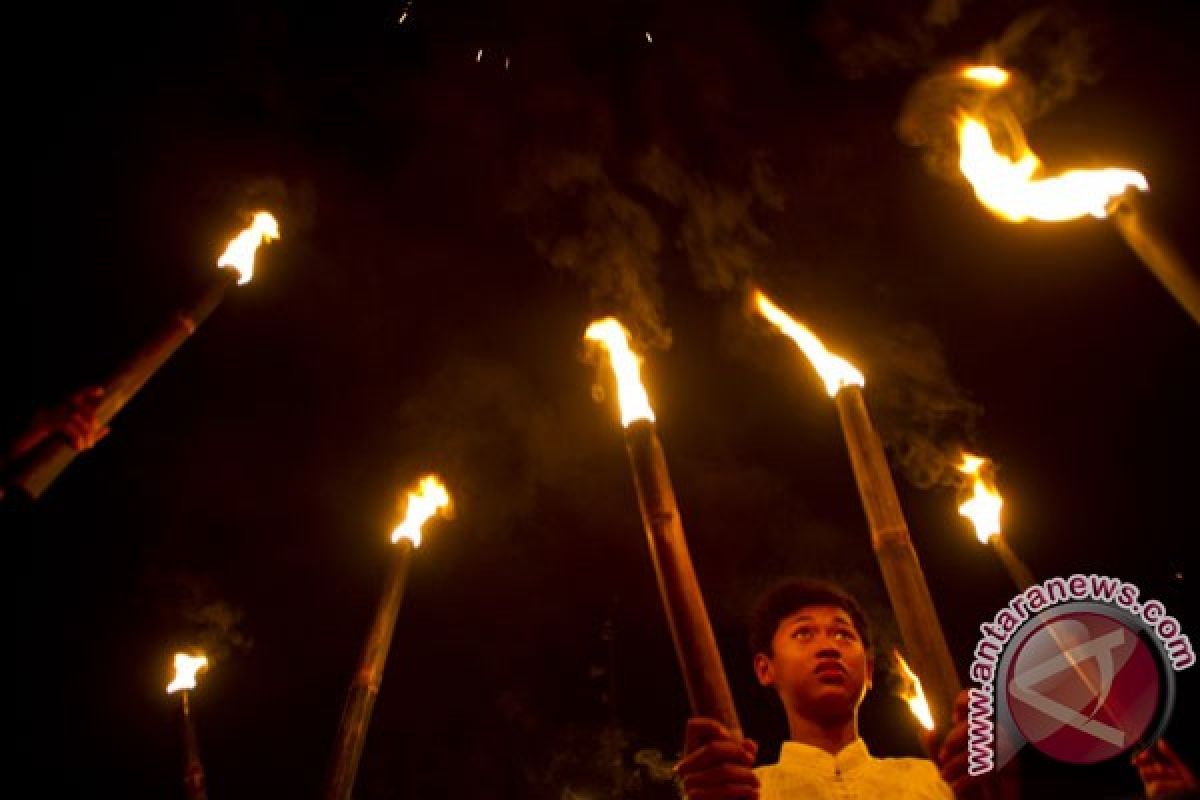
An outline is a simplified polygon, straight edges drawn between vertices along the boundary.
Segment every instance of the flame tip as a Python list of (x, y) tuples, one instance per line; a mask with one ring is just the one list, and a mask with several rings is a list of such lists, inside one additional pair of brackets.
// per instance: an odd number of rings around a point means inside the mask
[(390, 537), (393, 544), (397, 543), (402, 539), (407, 539), (416, 547), (420, 546), (422, 539), (422, 529), (426, 522), (434, 516), (447, 517), (452, 504), (451, 497), (441, 478), (435, 473), (426, 473), (419, 478), (414, 488), (407, 490), (404, 499), (405, 507), (403, 520), (394, 528)]
[(833, 397), (844, 388), (851, 386), (863, 387), (866, 381), (861, 372), (847, 360), (828, 351), (820, 340), (805, 326), (795, 320), (772, 301), (769, 297), (759, 290), (755, 290), (755, 301), (760, 314), (797, 345), (804, 353), (825, 384), (828, 396)]
[(958, 113), (959, 167), (982, 204), (994, 213), (1011, 222), (1021, 222), (1031, 219), (1043, 221), (1065, 221), (1089, 215), (1099, 219), (1108, 216), (1114, 200), (1133, 188), (1148, 192), (1148, 181), (1140, 172), (1122, 168), (1072, 169), (1053, 176), (1039, 177), (1042, 166), (1037, 156), (1023, 143), (1014, 159), (995, 150), (990, 131), (984, 121), (961, 109)]
[(248, 283), (253, 276), (255, 255), (260, 245), (280, 239), (278, 222), (273, 214), (262, 209), (253, 213), (251, 223), (235, 236), (229, 243), (226, 249), (217, 262), (217, 267), (233, 269), (239, 276), (238, 285)]
[(632, 350), (629, 332), (616, 317), (609, 316), (592, 321), (586, 329), (584, 335), (585, 340), (597, 343), (605, 348), (609, 356), (610, 365), (616, 379), (623, 426), (627, 427), (637, 420), (655, 421), (655, 416), (640, 377), (641, 357)]
[(912, 714), (926, 730), (933, 730), (935, 727), (930, 708), (919, 678), (912, 670), (903, 657), (898, 648), (893, 647), (892, 656), (902, 683), (898, 693), (900, 697), (906, 701)]
[(1003, 499), (994, 485), (990, 474), (991, 460), (984, 457), (963, 452), (961, 464), (956, 467), (963, 474), (972, 478), (971, 496), (957, 508), (960, 514), (970, 520), (975, 528), (976, 535), (981, 543), (987, 544), (991, 538), (1000, 534), (1002, 529), (1000, 517), (1003, 506)]

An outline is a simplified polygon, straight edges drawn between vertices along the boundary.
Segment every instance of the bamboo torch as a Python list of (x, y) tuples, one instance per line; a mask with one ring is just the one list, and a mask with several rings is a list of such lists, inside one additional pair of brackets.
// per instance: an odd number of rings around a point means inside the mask
[(1003, 499), (994, 485), (991, 462), (987, 459), (967, 453), (962, 453), (962, 463), (956, 468), (972, 480), (970, 497), (959, 506), (959, 513), (971, 521), (980, 542), (991, 547), (1020, 591), (1030, 588), (1035, 582), (1032, 572), (1011, 548), (1001, 534), (1000, 516), (1003, 505)]
[(954, 699), (961, 687), (940, 622), (902, 512), (880, 439), (870, 420), (861, 389), (865, 382), (862, 373), (846, 360), (829, 352), (815, 335), (784, 312), (760, 291), (755, 292), (756, 309), (801, 349), (818, 372), (836, 406), (871, 535), (872, 545), (907, 652), (926, 682), (934, 720), (943, 731), (950, 724)]
[[(1149, 191), (1148, 180), (1139, 172), (1122, 168), (1073, 169), (1054, 176), (1044, 176), (1041, 162), (1026, 142), (1015, 115), (996, 104), (990, 108), (1002, 118), (1014, 152), (1011, 157), (996, 150), (986, 121), (979, 115), (960, 110), (958, 122), (959, 166), (982, 205), (1009, 222), (1073, 220), (1085, 216), (1111, 219), (1127, 245), (1189, 315), (1200, 325), (1200, 278), (1178, 252), (1146, 218), (1141, 210), (1138, 194)], [(1008, 83), (1008, 73), (997, 67), (968, 67), (961, 72), (964, 79), (984, 89), (1000, 89)]]
[[(993, 465), (989, 459), (963, 452), (962, 463), (956, 468), (972, 480), (970, 497), (959, 506), (959, 513), (971, 521), (980, 542), (992, 548), (1020, 592), (1024, 592), (1037, 582), (1031, 570), (1010, 547), (1003, 536), (1000, 517), (1003, 506), (1003, 499), (995, 486)], [(1053, 625), (1046, 629), (1081, 681), (1096, 698), (1101, 696), (1095, 681), (1080, 662), (1071, 656), (1071, 645), (1063, 640)]]
[(693, 715), (716, 719), (738, 738), (742, 730), (690, 555), (661, 444), (656, 434), (655, 417), (640, 379), (640, 358), (630, 349), (628, 333), (617, 319), (609, 317), (590, 324), (584, 338), (601, 344), (607, 351), (616, 378), (626, 447), (632, 471), (650, 555)]
[[(218, 262), (219, 273), (194, 303), (178, 311), (174, 318), (104, 382), (104, 393), (95, 414), (98, 425), (107, 425), (111, 420), (212, 312), (220, 302), (229, 286), (249, 282), (253, 274), (254, 256), (260, 243), (279, 238), (277, 222), (269, 212), (259, 211), (254, 216), (252, 223), (232, 240)], [(52, 436), (41, 444), (30, 456), (12, 480), (12, 484), (32, 499), (38, 499), (78, 453), (63, 436)]]
[(434, 515), (445, 515), (450, 505), (449, 493), (436, 475), (427, 475), (421, 479), (417, 487), (407, 493), (405, 517), (392, 533), (391, 540), (397, 547), (388, 577), (354, 677), (350, 686), (336, 738), (325, 793), (326, 800), (350, 800), (374, 704), (378, 694), (414, 550), (420, 545), (423, 525)]
[(179, 652), (174, 655), (175, 676), (166, 688), (167, 694), (178, 694), (180, 701), (182, 732), (184, 748), (183, 777), (186, 799), (191, 800), (206, 800), (207, 796), (205, 775), (199, 753), (197, 738), (190, 707), (190, 692), (195, 689), (197, 671), (208, 668), (208, 661), (205, 655), (194, 656), (187, 653)]

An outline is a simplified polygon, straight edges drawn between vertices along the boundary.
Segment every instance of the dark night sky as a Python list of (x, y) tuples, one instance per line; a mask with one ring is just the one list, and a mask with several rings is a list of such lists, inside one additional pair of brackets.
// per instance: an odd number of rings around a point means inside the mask
[[(653, 583), (615, 412), (579, 342), (588, 319), (616, 311), (632, 321), (648, 354), (645, 370), (693, 553), (745, 726), (773, 754), (784, 720), (750, 674), (743, 617), (755, 593), (784, 574), (816, 574), (843, 580), (873, 608), (885, 642), (895, 638), (833, 407), (804, 361), (742, 310), (746, 281), (757, 281), (867, 373), (869, 398), (896, 456), (967, 443), (998, 460), (1010, 541), (1040, 576), (1092, 571), (1120, 576), (1165, 602), (1194, 636), (1200, 621), (1191, 594), (1200, 335), (1106, 222), (1007, 225), (982, 209), (963, 182), (934, 175), (896, 130), (907, 93), (926, 75), (973, 56), (1037, 7), (1047, 15), (1009, 54), (1048, 101), (1028, 134), (1048, 166), (1136, 165), (1151, 181), (1151, 211), (1182, 251), (1200, 260), (1196, 13), (1189, 3), (894, 2), (380, 3), (306, 9), (260, 0), (134, 12), (95, 4), (12, 23), (29, 50), (9, 103), (15, 185), (3, 303), (7, 377), (0, 422), (14, 434), (37, 408), (101, 378), (206, 284), (216, 255), (253, 203), (279, 214), (284, 240), (261, 252), (256, 280), (235, 292), (117, 419), (111, 437), (77, 461), (32, 512), (9, 516), (8, 674), (22, 740), (12, 770), (38, 765), (46, 796), (85, 788), (118, 797), (180, 797), (175, 704), (162, 693), (172, 650), (202, 640), (215, 655), (194, 701), (212, 797), (311, 796), (318, 792), (343, 699), (385, 572), (396, 493), (423, 470), (439, 469), (459, 502), (455, 520), (432, 527), (415, 563), (359, 777), (360, 798), (610, 796), (613, 719), (631, 797), (671, 796), (634, 762), (639, 750), (676, 754), (687, 708)], [(977, 630), (1011, 595), (1003, 570), (956, 516), (954, 491), (906, 481), (897, 458), (897, 485), (953, 650), (965, 668)], [(1119, 763), (1085, 770), (1029, 759), (1030, 796), (1137, 796), (1135, 773)], [(863, 735), (880, 755), (918, 753), (913, 726), (882, 671), (863, 712)], [(1185, 671), (1169, 738), (1200, 763), (1189, 729), (1198, 686)], [(925, 22), (927, 6), (957, 12), (941, 26)]]

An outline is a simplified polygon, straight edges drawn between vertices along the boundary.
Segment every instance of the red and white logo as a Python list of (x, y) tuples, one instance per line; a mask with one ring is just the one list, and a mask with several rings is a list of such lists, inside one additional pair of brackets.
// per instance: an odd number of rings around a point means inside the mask
[(1113, 758), (1137, 745), (1155, 720), (1163, 690), (1158, 658), (1146, 641), (1127, 625), (1107, 614), (1078, 610), (1064, 612), (1034, 623), (1037, 627), (1023, 640), (1010, 662), (1004, 685), (1013, 722), (1026, 740), (1053, 759), (1087, 765)]

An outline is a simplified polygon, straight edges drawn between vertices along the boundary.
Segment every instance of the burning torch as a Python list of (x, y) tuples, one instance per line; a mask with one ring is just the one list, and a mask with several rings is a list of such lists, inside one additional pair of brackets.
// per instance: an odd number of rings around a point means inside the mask
[(735, 736), (741, 737), (741, 728), (714, 635), (689, 553), (662, 446), (656, 434), (655, 416), (640, 380), (640, 359), (630, 348), (628, 333), (618, 320), (610, 317), (591, 323), (585, 334), (585, 340), (600, 343), (607, 351), (616, 380), (625, 439), (650, 555), (693, 715), (715, 718)]
[(971, 496), (959, 506), (959, 513), (972, 521), (980, 543), (991, 546), (1019, 590), (1024, 591), (1036, 583), (1032, 572), (1011, 548), (1001, 534), (1000, 516), (1003, 505), (1003, 499), (997, 490), (992, 476), (993, 470), (991, 462), (987, 459), (963, 452), (962, 463), (956, 468), (971, 480)]
[[(96, 407), (95, 416), (98, 426), (105, 426), (112, 419), (211, 313), (220, 302), (229, 286), (234, 283), (243, 284), (249, 282), (253, 274), (255, 252), (261, 243), (279, 238), (277, 221), (269, 212), (259, 211), (254, 216), (251, 224), (234, 238), (218, 261), (219, 275), (193, 304), (177, 312), (173, 320), (139, 350), (103, 384), (103, 396)], [(52, 436), (41, 444), (26, 461), (24, 466), (12, 479), (13, 486), (21, 490), (32, 499), (37, 499), (72, 461), (78, 453), (63, 436)]]
[[(1019, 591), (1024, 592), (1035, 584), (1036, 580), (1031, 570), (1010, 547), (1002, 535), (1000, 516), (1003, 505), (1003, 499), (995, 486), (993, 465), (989, 459), (963, 452), (962, 463), (956, 468), (962, 473), (972, 479), (970, 497), (958, 507), (959, 513), (973, 523), (977, 537), (981, 543), (992, 547)], [(1071, 656), (1069, 644), (1063, 641), (1054, 626), (1048, 626), (1047, 630), (1082, 682), (1096, 698), (1101, 696), (1091, 676), (1086, 672), (1081, 663)]]
[(395, 556), (345, 704), (336, 739), (325, 794), (326, 800), (349, 800), (352, 791), (374, 704), (378, 694), (414, 550), (420, 545), (423, 525), (435, 515), (445, 516), (450, 506), (449, 493), (436, 475), (427, 475), (420, 480), (416, 488), (408, 491), (403, 521), (392, 531), (391, 542), (397, 545)]
[(174, 655), (175, 676), (166, 688), (167, 694), (178, 694), (180, 699), (181, 717), (184, 747), (184, 771), (183, 779), (186, 797), (190, 800), (207, 800), (206, 785), (204, 770), (200, 759), (196, 733), (190, 709), (190, 692), (195, 689), (197, 671), (208, 668), (208, 661), (204, 655), (194, 656), (187, 653), (179, 652)]
[(760, 291), (755, 292), (756, 309), (801, 349), (818, 372), (836, 406), (871, 535), (872, 545), (907, 652), (928, 684), (933, 716), (943, 730), (950, 724), (954, 699), (961, 687), (941, 625), (902, 512), (880, 439), (870, 420), (861, 389), (865, 383), (862, 373), (846, 360), (828, 351), (816, 336), (785, 313)]
[[(1089, 215), (1099, 219), (1109, 217), (1129, 247), (1191, 317), (1200, 324), (1200, 278), (1144, 216), (1139, 195), (1149, 190), (1146, 178), (1139, 172), (1122, 168), (1072, 169), (1055, 176), (1044, 176), (1040, 160), (1028, 146), (1014, 114), (1002, 108), (1005, 129), (1012, 140), (1013, 158), (997, 151), (984, 118), (961, 110), (958, 119), (959, 166), (982, 205), (1010, 223), (1029, 220), (1066, 221)], [(988, 91), (1006, 86), (1010, 77), (1006, 71), (997, 67), (969, 67), (962, 70), (962, 78)]]
[(900, 683), (897, 693), (907, 704), (913, 716), (925, 731), (931, 731), (935, 729), (934, 721), (919, 678), (911, 669), (898, 650), (892, 649), (894, 673), (899, 679)]

